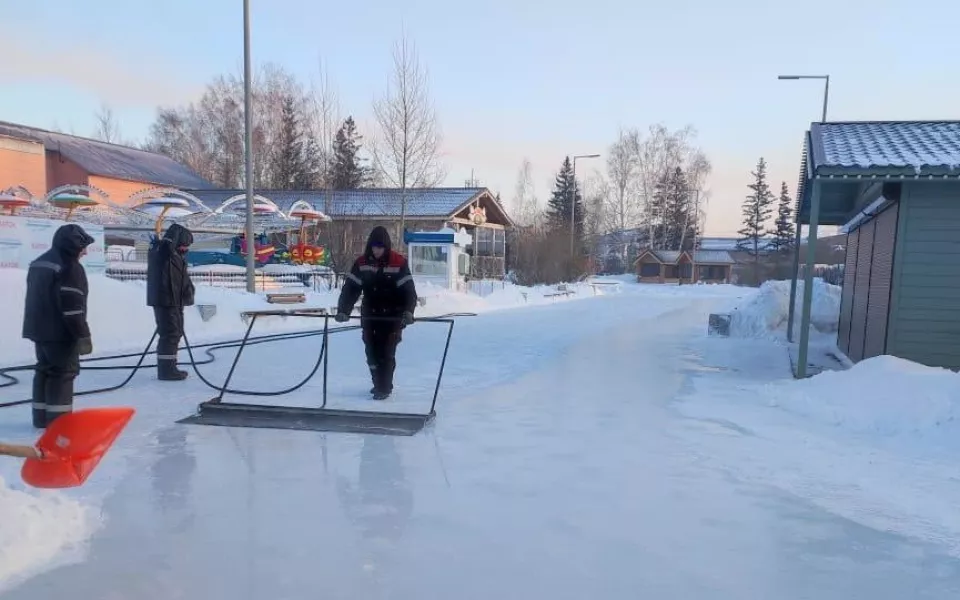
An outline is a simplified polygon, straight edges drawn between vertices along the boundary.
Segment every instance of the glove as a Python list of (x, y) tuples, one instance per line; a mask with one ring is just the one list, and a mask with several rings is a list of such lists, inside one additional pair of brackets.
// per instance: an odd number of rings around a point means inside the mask
[(79, 339), (77, 343), (78, 351), (79, 355), (90, 355), (93, 351), (92, 340), (88, 337)]
[(402, 318), (402, 322), (404, 326), (412, 325), (414, 321), (414, 316), (412, 312), (407, 311), (403, 313)]
[(337, 313), (334, 318), (336, 322), (341, 323), (345, 322), (349, 320), (349, 315), (342, 313)]

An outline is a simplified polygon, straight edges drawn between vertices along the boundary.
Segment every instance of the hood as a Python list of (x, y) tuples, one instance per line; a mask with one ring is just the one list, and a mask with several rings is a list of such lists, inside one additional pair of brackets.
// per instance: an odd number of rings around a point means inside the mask
[(365, 254), (368, 256), (372, 256), (372, 246), (376, 243), (382, 244), (388, 252), (392, 249), (391, 239), (389, 233), (385, 227), (381, 226), (376, 226), (371, 232), (368, 238), (365, 250)]
[(80, 226), (76, 224), (67, 224), (58, 228), (54, 235), (52, 242), (52, 247), (60, 252), (63, 256), (78, 257), (81, 251), (94, 242), (94, 239)]
[(164, 239), (170, 240), (175, 248), (178, 248), (182, 246), (188, 247), (192, 245), (193, 241), (193, 234), (185, 227), (174, 222), (167, 230), (164, 235)]

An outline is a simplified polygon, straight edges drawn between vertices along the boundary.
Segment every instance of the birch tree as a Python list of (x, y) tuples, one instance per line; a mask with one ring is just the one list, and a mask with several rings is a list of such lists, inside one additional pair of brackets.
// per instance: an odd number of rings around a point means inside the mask
[(386, 183), (401, 189), (400, 234), (404, 229), (408, 207), (406, 190), (410, 188), (435, 186), (446, 177), (441, 160), (441, 131), (434, 108), (429, 96), (428, 74), (421, 64), (415, 46), (404, 33), (394, 46), (392, 79), (385, 94), (373, 103), (373, 111), (379, 130), (372, 148), (374, 166)]

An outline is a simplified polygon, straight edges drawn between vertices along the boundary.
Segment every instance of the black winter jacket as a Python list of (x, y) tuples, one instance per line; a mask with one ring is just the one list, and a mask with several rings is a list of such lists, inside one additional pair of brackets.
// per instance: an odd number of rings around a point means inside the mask
[[(362, 292), (361, 316), (377, 316), (399, 318), (405, 312), (414, 313), (417, 303), (417, 293), (407, 260), (402, 254), (393, 251), (389, 234), (385, 228), (379, 226), (374, 228), (369, 237), (364, 254), (356, 259), (342, 288), (338, 304), (338, 312), (349, 315)], [(385, 251), (380, 260), (374, 257), (372, 247), (374, 243), (383, 244)]]
[(186, 260), (180, 250), (193, 244), (193, 235), (187, 228), (175, 223), (169, 227), (162, 238), (153, 244), (148, 254), (147, 281), (147, 305), (153, 307), (181, 307), (193, 305), (194, 301), (195, 289), (188, 272)]
[(79, 261), (81, 252), (95, 240), (77, 224), (68, 224), (62, 226), (55, 232), (50, 249), (31, 262), (28, 271), (22, 337), (38, 343), (57, 342), (72, 342), (91, 336), (87, 320), (87, 302), (89, 290), (85, 269)]

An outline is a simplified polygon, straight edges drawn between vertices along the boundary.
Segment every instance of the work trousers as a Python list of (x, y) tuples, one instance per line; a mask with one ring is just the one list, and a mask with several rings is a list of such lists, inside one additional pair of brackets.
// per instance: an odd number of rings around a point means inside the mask
[(368, 365), (370, 369), (374, 390), (385, 393), (390, 393), (393, 389), (393, 378), (396, 365), (396, 349), (402, 338), (401, 329), (394, 323), (372, 322), (363, 325), (363, 338)]
[(184, 330), (184, 312), (182, 307), (154, 307), (155, 320), (158, 332), (157, 355), (158, 364), (161, 371), (175, 368), (178, 356), (178, 349)]
[(72, 412), (74, 387), (74, 381), (79, 372), (79, 355), (77, 341), (70, 342), (47, 342), (35, 343), (36, 363), (33, 381), (32, 414), (34, 427), (45, 428), (61, 415)]

